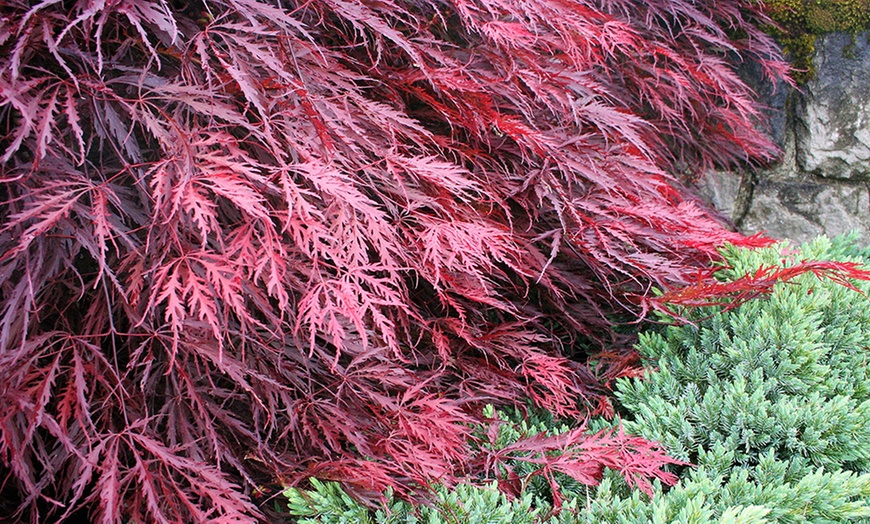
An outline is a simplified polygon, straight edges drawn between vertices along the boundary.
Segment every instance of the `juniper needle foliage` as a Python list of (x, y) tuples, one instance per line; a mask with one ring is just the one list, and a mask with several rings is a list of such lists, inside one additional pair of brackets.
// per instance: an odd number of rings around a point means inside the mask
[[(645, 377), (619, 381), (616, 394), (631, 417), (623, 423), (628, 430), (663, 443), (673, 456), (698, 464), (696, 470), (684, 472), (681, 485), (649, 502), (636, 497), (614, 498), (610, 483), (598, 492), (597, 515), (608, 522), (620, 522), (606, 517), (617, 499), (637, 521), (673, 522), (685, 520), (695, 522), (713, 522), (731, 507), (765, 506), (769, 522), (850, 522), (870, 518), (870, 371), (867, 366), (870, 349), (870, 286), (866, 281), (836, 282), (806, 274), (775, 286), (768, 297), (749, 301), (723, 313), (720, 308), (695, 308), (687, 315), (695, 323), (641, 336), (639, 349), (654, 370)], [(757, 251), (729, 248), (724, 252), (728, 268), (718, 273), (723, 282), (738, 280), (764, 266), (785, 268), (801, 264), (803, 259), (868, 264), (870, 251), (855, 247), (851, 240), (821, 238), (796, 250), (785, 245)]]

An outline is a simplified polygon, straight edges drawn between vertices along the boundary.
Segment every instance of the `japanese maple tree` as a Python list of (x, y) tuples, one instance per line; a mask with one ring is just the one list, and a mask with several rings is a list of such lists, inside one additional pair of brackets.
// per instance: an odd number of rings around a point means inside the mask
[[(681, 190), (681, 175), (771, 159), (775, 149), (758, 129), (758, 111), (732, 63), (755, 59), (774, 77), (784, 72), (772, 41), (755, 27), (766, 20), (757, 1), (609, 0), (209, 0), (0, 0), (0, 476), (18, 514), (37, 521), (62, 519), (85, 507), (101, 522), (240, 522), (263, 517), (250, 492), (269, 481), (293, 482), (311, 475), (343, 481), (362, 496), (391, 485), (406, 494), (434, 479), (447, 483), (471, 473), (473, 430), (482, 406), (533, 403), (564, 417), (607, 411), (606, 382), (632, 365), (628, 341), (613, 324), (639, 316), (649, 290), (687, 284), (723, 242), (764, 243), (729, 231)], [(593, 483), (605, 464), (641, 484), (663, 474), (666, 459), (654, 445), (620, 434), (594, 436), (575, 431), (560, 439), (532, 438), (517, 450), (572, 449), (557, 465)]]

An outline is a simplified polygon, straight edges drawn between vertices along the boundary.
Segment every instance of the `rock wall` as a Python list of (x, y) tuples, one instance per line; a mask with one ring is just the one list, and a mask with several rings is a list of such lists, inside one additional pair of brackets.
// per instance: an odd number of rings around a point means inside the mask
[(823, 233), (832, 236), (858, 229), (863, 243), (870, 245), (870, 31), (853, 35), (835, 33), (819, 37), (816, 43), (815, 77), (797, 91), (783, 84), (773, 85), (762, 81), (757, 70), (747, 67), (742, 74), (769, 108), (767, 112), (771, 136), (783, 150), (782, 162), (769, 169), (741, 174), (715, 173), (705, 179), (700, 188), (701, 195), (745, 233), (766, 231), (769, 236), (801, 242)]

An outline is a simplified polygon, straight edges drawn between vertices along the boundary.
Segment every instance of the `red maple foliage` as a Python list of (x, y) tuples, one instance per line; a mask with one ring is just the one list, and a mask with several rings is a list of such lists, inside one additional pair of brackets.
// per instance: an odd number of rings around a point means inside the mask
[(753, 274), (747, 274), (732, 280), (720, 281), (715, 278), (716, 272), (729, 268), (723, 267), (715, 267), (699, 271), (695, 282), (687, 286), (672, 290), (655, 297), (645, 297), (642, 301), (646, 307), (682, 321), (689, 321), (680, 315), (680, 308), (694, 308), (716, 306), (722, 311), (730, 310), (749, 300), (768, 295), (772, 292), (776, 284), (789, 281), (798, 276), (810, 273), (820, 279), (827, 279), (852, 290), (861, 292), (852, 282), (856, 280), (870, 280), (870, 270), (865, 269), (862, 264), (851, 262), (816, 260), (802, 260), (786, 267), (776, 266), (764, 266), (757, 268)]
[[(773, 76), (784, 72), (772, 42), (755, 27), (765, 20), (758, 2), (746, 0), (442, 0), (209, 0), (0, 0), (0, 472), (31, 520), (60, 519), (85, 506), (97, 520), (242, 522), (261, 515), (247, 494), (267, 477), (290, 481), (314, 473), (376, 490), (392, 484), (404, 491), (435, 479), (447, 482), (467, 474), (471, 428), (483, 403), (516, 404), (527, 398), (561, 416), (607, 407), (601, 380), (613, 375), (628, 358), (618, 350), (610, 368), (591, 370), (584, 362), (589, 347), (625, 346), (613, 323), (642, 311), (640, 299), (651, 288), (686, 284), (722, 242), (763, 243), (728, 231), (680, 192), (677, 173), (770, 159), (773, 147), (758, 130), (751, 92), (734, 73), (733, 59), (759, 60)], [(616, 465), (640, 485), (666, 461), (648, 447)], [(585, 460), (609, 465), (612, 456), (591, 445)]]

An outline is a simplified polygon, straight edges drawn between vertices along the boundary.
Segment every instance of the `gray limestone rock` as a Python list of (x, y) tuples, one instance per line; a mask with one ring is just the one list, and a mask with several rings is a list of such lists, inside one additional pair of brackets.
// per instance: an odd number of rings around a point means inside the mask
[(860, 232), (860, 241), (870, 245), (870, 192), (865, 184), (833, 184), (809, 182), (763, 180), (754, 188), (752, 201), (741, 225), (744, 232), (750, 234), (766, 231), (768, 236), (780, 239), (789, 239), (795, 242), (804, 242), (820, 234), (834, 236), (856, 230)]
[(740, 210), (735, 211), (735, 205), (737, 202), (740, 191), (742, 176), (731, 172), (716, 171), (708, 173), (698, 182), (697, 187), (698, 193), (701, 198), (714, 209), (718, 211), (721, 215), (729, 220), (733, 221), (739, 218)]
[(870, 44), (868, 40), (869, 33), (865, 32), (854, 36), (842, 33), (833, 33), (817, 38), (815, 62), (816, 76), (803, 89), (804, 94), (796, 111), (797, 161), (803, 171), (823, 177), (853, 179), (870, 179)]

